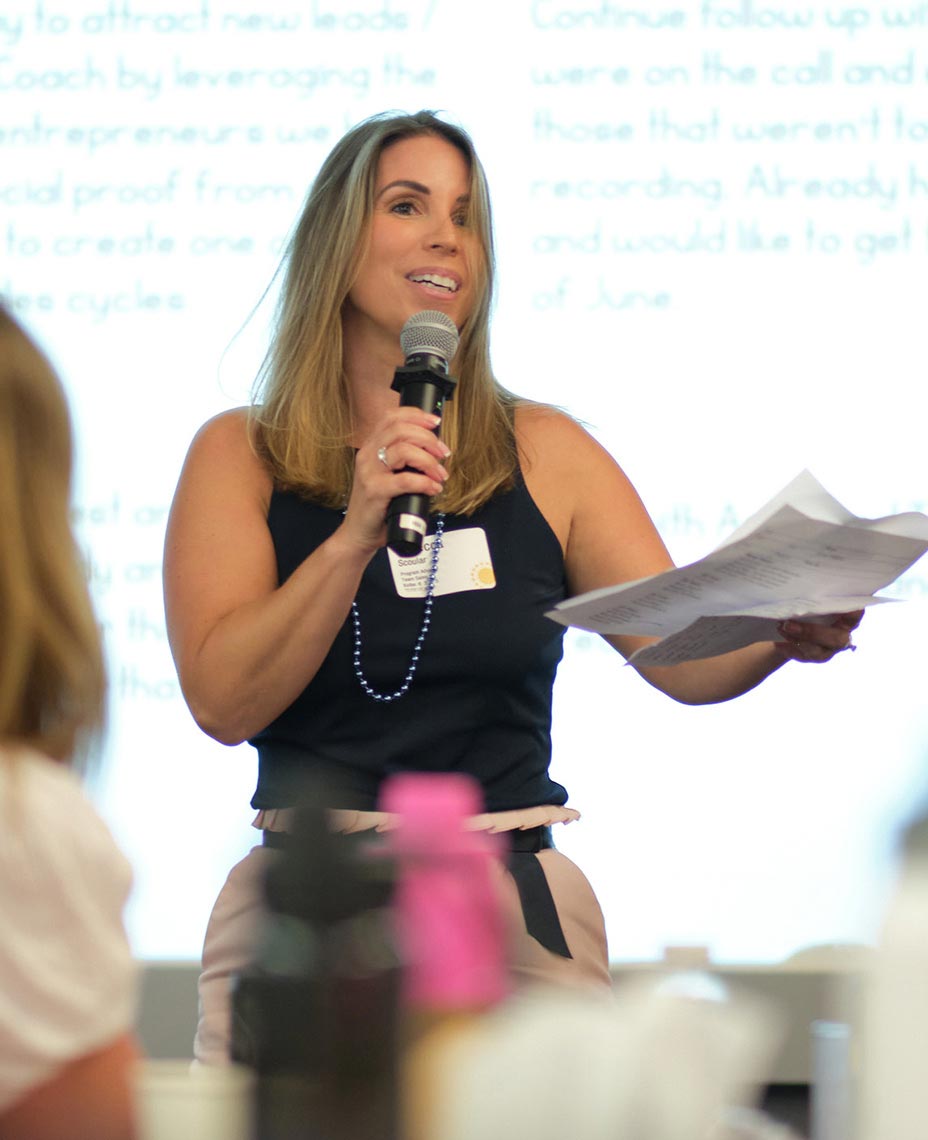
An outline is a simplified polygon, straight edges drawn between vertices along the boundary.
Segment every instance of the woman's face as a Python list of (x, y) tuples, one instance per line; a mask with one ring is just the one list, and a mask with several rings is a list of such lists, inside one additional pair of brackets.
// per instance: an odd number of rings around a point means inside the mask
[(460, 328), (473, 309), (477, 287), (474, 274), (483, 260), (479, 241), (469, 224), (470, 169), (462, 152), (441, 137), (429, 135), (406, 138), (385, 148), (378, 163), (370, 238), (357, 278), (344, 305), (343, 316), (346, 338), (362, 338), (372, 345), (381, 341), (400, 356), (399, 333), (410, 316), (424, 309), (444, 311)]

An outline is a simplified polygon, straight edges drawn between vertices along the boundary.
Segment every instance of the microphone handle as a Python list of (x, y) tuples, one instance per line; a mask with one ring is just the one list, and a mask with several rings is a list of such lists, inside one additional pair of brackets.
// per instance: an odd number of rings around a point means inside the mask
[[(406, 558), (418, 555), (421, 551), (428, 524), (430, 497), (422, 493), (407, 493), (394, 497), (390, 502), (387, 512), (387, 546), (398, 555)], [(396, 370), (393, 386), (400, 394), (400, 406), (414, 406), (428, 413), (440, 415), (445, 401), (450, 398), (456, 381), (439, 370), (414, 367)], [(438, 436), (438, 426), (434, 430)]]

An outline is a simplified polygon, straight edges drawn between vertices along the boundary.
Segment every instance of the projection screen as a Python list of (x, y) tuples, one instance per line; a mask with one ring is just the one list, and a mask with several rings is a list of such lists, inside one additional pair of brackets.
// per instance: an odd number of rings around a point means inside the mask
[[(198, 731), (181, 698), (164, 631), (160, 571), (165, 519), (189, 439), (208, 416), (247, 401), (265, 345), (280, 253), (319, 163), (347, 127), (376, 110), (435, 108), (471, 131), (488, 172), (498, 233), (499, 287), (492, 332), (495, 372), (517, 392), (566, 407), (609, 448), (637, 486), (678, 563), (699, 559), (804, 468), (853, 512), (868, 517), (926, 508), (925, 266), (928, 247), (928, 42), (923, 4), (695, 2), (364, 0), (7, 0), (0, 15), (0, 290), (57, 364), (71, 398), (80, 451), (74, 511), (108, 648), (112, 700), (104, 760), (92, 792), (137, 872), (128, 922), (140, 958), (197, 958), (210, 906), (229, 868), (255, 841), (249, 805), (256, 772), (251, 747), (223, 748)], [(892, 877), (900, 829), (923, 807), (926, 764), (924, 563), (917, 564), (888, 591), (899, 602), (873, 608), (857, 635), (859, 649), (824, 667), (790, 665), (749, 695), (719, 707), (682, 708), (653, 690), (597, 637), (571, 630), (556, 690), (554, 771), (583, 815), (558, 841), (585, 869), (602, 899), (615, 961), (649, 961), (674, 944), (705, 945), (718, 962), (776, 963), (810, 947), (873, 942)]]

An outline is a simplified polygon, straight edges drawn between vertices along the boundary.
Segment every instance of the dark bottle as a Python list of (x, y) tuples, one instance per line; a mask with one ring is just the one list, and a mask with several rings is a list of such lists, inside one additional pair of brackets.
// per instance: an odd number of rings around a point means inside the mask
[(334, 835), (328, 827), (322, 799), (315, 793), (295, 814), (295, 823), (265, 877), (267, 911), (259, 948), (252, 966), (238, 978), (233, 991), (233, 1059), (255, 1069), (254, 1140), (394, 1140), (398, 1135), (398, 997), (400, 974), (388, 912), (393, 890), (391, 863), (378, 848), (379, 836), (370, 832), (352, 836)]

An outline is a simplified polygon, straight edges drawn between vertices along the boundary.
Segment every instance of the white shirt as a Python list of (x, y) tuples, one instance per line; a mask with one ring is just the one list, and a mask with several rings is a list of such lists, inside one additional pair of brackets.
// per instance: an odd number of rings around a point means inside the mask
[(121, 917), (133, 881), (130, 866), (84, 793), (77, 777), (63, 766), (31, 751), (0, 749), (0, 1112), (73, 1059), (103, 1048), (134, 1027), (137, 995), (137, 973)]

